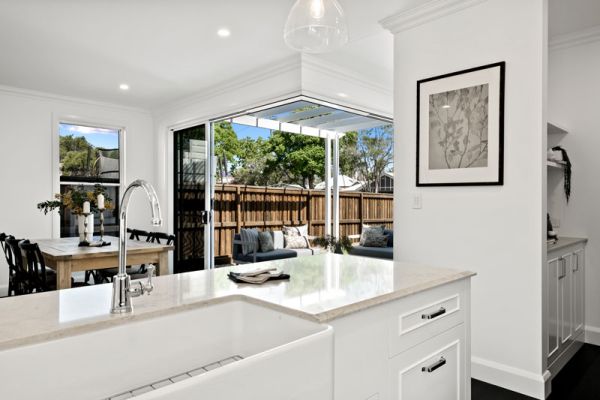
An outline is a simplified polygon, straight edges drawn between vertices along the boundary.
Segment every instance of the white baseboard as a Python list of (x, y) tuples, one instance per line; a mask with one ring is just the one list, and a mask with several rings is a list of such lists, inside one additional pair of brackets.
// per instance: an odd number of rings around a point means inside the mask
[(585, 326), (585, 342), (591, 344), (595, 345), (600, 346), (600, 328), (592, 326)]
[(550, 374), (547, 370), (544, 374), (537, 374), (510, 366), (477, 357), (472, 357), (471, 370), (472, 378), (486, 382), (516, 392), (541, 400), (545, 399), (547, 383), (550, 378)]

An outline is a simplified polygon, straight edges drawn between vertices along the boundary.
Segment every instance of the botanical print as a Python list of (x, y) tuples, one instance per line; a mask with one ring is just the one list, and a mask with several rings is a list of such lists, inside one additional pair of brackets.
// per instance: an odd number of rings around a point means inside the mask
[(429, 169), (452, 169), (479, 168), (488, 166), (488, 131), (489, 89), (488, 84), (485, 84), (429, 95)]

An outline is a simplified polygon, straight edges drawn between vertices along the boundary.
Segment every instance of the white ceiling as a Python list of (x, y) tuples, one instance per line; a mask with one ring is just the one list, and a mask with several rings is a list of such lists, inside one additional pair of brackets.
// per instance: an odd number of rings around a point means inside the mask
[[(151, 108), (197, 93), (203, 89), (294, 54), (285, 45), (282, 38), (283, 25), (293, 0), (17, 0), (0, 0), (0, 84), (127, 105)], [(414, 5), (425, 0), (339, 0), (348, 16), (351, 44), (338, 53), (323, 56), (329, 61), (337, 62), (367, 74), (386, 75), (385, 80), (392, 79), (392, 37), (379, 26), (378, 21), (400, 9)], [(215, 32), (222, 27), (228, 27), (232, 33), (228, 39), (220, 39)], [(120, 83), (129, 83), (131, 90), (124, 93), (118, 89)]]
[(600, 26), (600, 0), (550, 0), (548, 12), (549, 14), (549, 37), (554, 37), (587, 29), (598, 26)]

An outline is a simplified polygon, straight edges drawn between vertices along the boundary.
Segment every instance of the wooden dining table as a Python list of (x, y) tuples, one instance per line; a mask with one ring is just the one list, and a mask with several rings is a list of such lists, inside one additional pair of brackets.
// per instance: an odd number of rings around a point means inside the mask
[[(113, 268), (118, 266), (119, 237), (105, 236), (103, 241), (110, 242), (110, 246), (98, 247), (79, 247), (79, 238), (40, 239), (36, 240), (43, 255), (46, 265), (57, 272), (57, 289), (71, 288), (71, 276), (73, 272)], [(168, 275), (168, 253), (173, 250), (173, 246), (169, 245), (133, 240), (128, 240), (126, 265), (154, 264), (158, 275)]]

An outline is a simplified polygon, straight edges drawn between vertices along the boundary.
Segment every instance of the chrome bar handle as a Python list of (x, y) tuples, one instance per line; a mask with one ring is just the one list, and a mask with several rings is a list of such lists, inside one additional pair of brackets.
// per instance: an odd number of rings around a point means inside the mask
[(446, 309), (443, 307), (439, 307), (441, 308), (437, 311), (433, 312), (429, 314), (422, 314), (421, 318), (423, 319), (430, 320), (440, 316), (446, 313)]
[(579, 253), (574, 253), (575, 259), (575, 261), (573, 265), (572, 270), (574, 272), (579, 270)]
[(428, 366), (426, 366), (422, 367), (422, 372), (426, 372), (429, 373), (433, 372), (446, 364), (446, 359), (443, 357), (442, 356), (439, 360)]
[(561, 279), (565, 277), (566, 275), (566, 260), (563, 256), (558, 259), (559, 263), (559, 268), (558, 279)]

